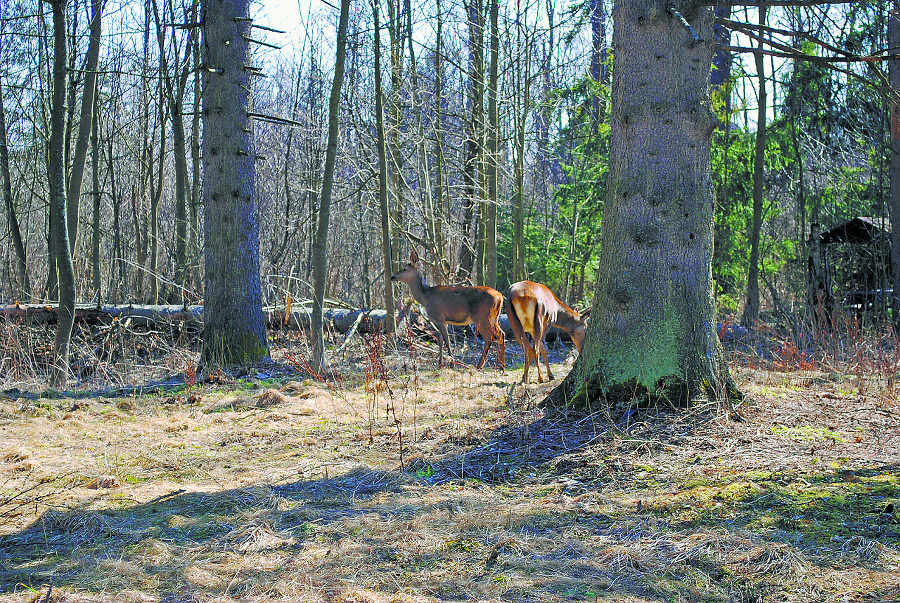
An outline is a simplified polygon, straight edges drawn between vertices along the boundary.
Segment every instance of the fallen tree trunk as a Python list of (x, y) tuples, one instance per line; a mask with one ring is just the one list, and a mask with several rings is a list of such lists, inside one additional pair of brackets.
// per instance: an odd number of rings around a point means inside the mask
[[(171, 323), (176, 323), (201, 329), (203, 325), (203, 306), (157, 305), (98, 306), (94, 305), (83, 305), (75, 307), (75, 323), (94, 325), (107, 325), (116, 321), (125, 322), (134, 327), (152, 328)], [(384, 310), (362, 310), (330, 309), (325, 311), (326, 326), (339, 333), (346, 333), (362, 315), (358, 329), (359, 333), (369, 333), (384, 329), (386, 314)], [(0, 319), (23, 321), (34, 324), (55, 324), (57, 320), (58, 306), (34, 304), (15, 304), (0, 307)], [(264, 310), (267, 327), (272, 329), (301, 330), (309, 329), (311, 314), (309, 309), (293, 309), (286, 319), (284, 309), (268, 308)]]
[[(128, 326), (140, 328), (157, 328), (167, 324), (175, 323), (194, 328), (203, 329), (203, 305), (184, 306), (178, 305), (127, 305), (123, 306), (109, 305), (80, 305), (75, 308), (75, 323), (94, 325), (108, 325), (115, 321), (128, 322)], [(359, 309), (327, 309), (324, 314), (326, 327), (340, 334), (346, 334), (359, 319), (358, 332), (364, 334), (383, 331), (386, 321), (386, 311), (378, 309), (367, 311)], [(0, 307), (0, 320), (18, 320), (36, 324), (56, 324), (58, 310), (57, 306), (36, 304), (15, 304)], [(267, 328), (275, 330), (308, 330), (311, 323), (311, 312), (309, 308), (295, 306), (286, 320), (284, 309), (264, 308)], [(546, 338), (549, 343), (559, 337), (568, 342), (568, 333), (553, 327), (548, 332)], [(500, 325), (507, 338), (515, 337), (506, 316), (502, 313), (499, 318)]]

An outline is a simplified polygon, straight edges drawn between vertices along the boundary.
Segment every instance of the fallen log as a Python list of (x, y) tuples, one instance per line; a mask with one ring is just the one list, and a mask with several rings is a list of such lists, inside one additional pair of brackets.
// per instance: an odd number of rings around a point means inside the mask
[[(201, 329), (203, 325), (203, 305), (184, 306), (178, 305), (76, 305), (75, 318), (76, 323), (92, 325), (108, 325), (117, 321), (141, 328), (155, 328), (167, 324), (176, 323)], [(383, 310), (365, 310), (327, 309), (324, 313), (326, 327), (342, 334), (347, 332), (359, 318), (360, 323), (357, 328), (359, 333), (371, 333), (384, 328), (387, 313)], [(0, 320), (21, 321), (31, 324), (56, 324), (59, 307), (45, 304), (14, 304), (0, 307)], [(308, 309), (295, 307), (286, 319), (284, 309), (266, 308), (264, 312), (267, 329), (304, 330), (310, 328), (312, 312)]]
[[(157, 328), (166, 324), (177, 323), (202, 330), (204, 305), (100, 305), (76, 305), (75, 322), (89, 325), (109, 325), (116, 321), (138, 328)], [(325, 309), (324, 315), (326, 327), (340, 334), (346, 334), (359, 319), (358, 333), (366, 334), (385, 330), (386, 312), (382, 310), (341, 309)], [(0, 320), (24, 321), (31, 324), (56, 324), (58, 307), (45, 304), (14, 304), (0, 307)], [(311, 309), (295, 306), (286, 319), (284, 309), (266, 308), (264, 312), (267, 328), (275, 330), (309, 330), (311, 323)], [(568, 342), (568, 334), (554, 327), (548, 331), (546, 341), (553, 342), (558, 336)], [(507, 338), (514, 337), (506, 315), (502, 313), (499, 318), (500, 325)]]

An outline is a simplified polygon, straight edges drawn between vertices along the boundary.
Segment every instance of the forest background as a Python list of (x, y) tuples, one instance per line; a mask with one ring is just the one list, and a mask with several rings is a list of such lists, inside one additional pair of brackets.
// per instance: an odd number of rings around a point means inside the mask
[[(470, 281), (502, 288), (524, 278), (546, 283), (571, 305), (585, 305), (598, 255), (608, 153), (609, 7), (600, 2), (515, 2), (500, 6), (497, 128), (488, 125), (486, 82), (490, 57), (484, 7), (479, 3), (414, 3), (386, 2), (384, 81), (389, 162), (390, 234), (395, 268), (404, 263), (411, 245), (422, 251), (433, 283)], [(887, 14), (876, 2), (827, 5), (797, 3), (768, 9), (761, 26), (757, 9), (719, 8), (719, 48), (713, 73), (715, 107), (721, 123), (712, 144), (716, 197), (714, 271), (718, 306), (723, 318), (741, 311), (751, 288), (762, 289), (764, 306), (795, 318), (814, 316), (815, 292), (810, 293), (810, 232), (814, 224), (822, 231), (861, 215), (883, 222), (889, 218), (889, 105), (876, 62), (862, 60), (887, 49)], [(106, 2), (99, 53), (90, 144), (78, 145), (88, 74), (89, 23), (101, 3), (75, 2), (70, 8), (66, 137), (67, 183), (81, 152), (85, 174), (79, 196), (69, 185), (69, 221), (79, 303), (199, 303), (203, 297), (200, 180), (200, 69), (197, 2)], [(322, 174), (336, 10), (324, 5), (302, 13), (299, 35), (256, 28), (253, 86), (263, 294), (267, 306), (311, 297), (312, 251)], [(55, 272), (48, 261), (47, 141), (50, 109), (50, 25), (40, 2), (4, 3), (0, 77), (10, 186), (5, 193), (0, 300), (46, 302), (56, 299)], [(326, 297), (356, 307), (384, 307), (377, 186), (371, 9), (358, 3), (351, 9), (328, 251)], [(843, 269), (838, 284), (850, 289), (889, 289), (889, 263), (877, 262), (878, 282), (862, 282), (854, 265)], [(496, 182), (490, 179), (488, 131), (497, 133)], [(754, 60), (740, 53), (764, 37), (769, 49)], [(885, 236), (859, 254), (884, 257)], [(740, 21), (753, 38), (731, 36)], [(761, 146), (757, 123), (766, 123)]]

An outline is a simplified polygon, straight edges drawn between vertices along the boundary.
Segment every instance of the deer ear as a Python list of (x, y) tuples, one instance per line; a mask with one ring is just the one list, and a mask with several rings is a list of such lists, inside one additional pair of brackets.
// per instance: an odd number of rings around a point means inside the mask
[(410, 263), (412, 264), (416, 264), (419, 260), (418, 256), (414, 248), (411, 250)]
[(580, 313), (582, 314), (581, 315), (582, 319), (589, 317), (589, 316), (591, 312), (591, 308), (590, 307)]

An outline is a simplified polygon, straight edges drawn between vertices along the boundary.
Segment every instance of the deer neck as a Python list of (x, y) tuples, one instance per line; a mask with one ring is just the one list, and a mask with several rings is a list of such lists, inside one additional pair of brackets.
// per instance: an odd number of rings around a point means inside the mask
[(434, 288), (426, 282), (424, 275), (423, 274), (420, 278), (411, 280), (409, 284), (410, 291), (414, 299), (424, 306), (426, 303), (426, 294)]
[(579, 313), (560, 302), (558, 306), (554, 325), (568, 332), (572, 332), (579, 322), (581, 317)]

